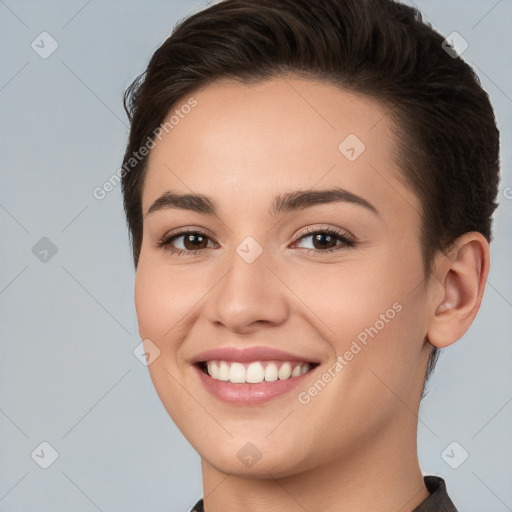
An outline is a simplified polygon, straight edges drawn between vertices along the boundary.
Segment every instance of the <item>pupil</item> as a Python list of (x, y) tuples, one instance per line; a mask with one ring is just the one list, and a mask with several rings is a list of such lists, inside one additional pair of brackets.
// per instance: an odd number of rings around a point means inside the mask
[[(193, 250), (201, 247), (199, 247), (203, 241), (204, 241), (202, 236), (200, 235), (196, 235), (192, 234), (185, 237), (185, 242), (184, 244), (187, 249), (191, 249)], [(193, 243), (194, 238), (200, 239), (199, 244), (195, 243)], [(192, 247), (187, 247), (187, 242), (191, 243)]]
[[(333, 238), (331, 235), (327, 235), (317, 234), (315, 237), (315, 241), (320, 242), (321, 242), (322, 237), (323, 238), (327, 239), (327, 244), (333, 240)], [(321, 248), (325, 248), (326, 244), (324, 243), (320, 243)]]

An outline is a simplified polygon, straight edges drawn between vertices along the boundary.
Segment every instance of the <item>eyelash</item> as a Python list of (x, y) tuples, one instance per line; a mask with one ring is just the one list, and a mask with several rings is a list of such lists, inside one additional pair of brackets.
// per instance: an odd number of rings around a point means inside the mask
[[(319, 234), (325, 234), (337, 237), (342, 242), (333, 248), (323, 250), (317, 249), (305, 249), (309, 254), (313, 253), (315, 255), (330, 253), (345, 248), (354, 248), (357, 244), (356, 240), (346, 234), (334, 229), (320, 229), (310, 228), (296, 240), (299, 241), (312, 235)], [(185, 254), (189, 256), (199, 256), (199, 253), (206, 249), (185, 250), (172, 248), (171, 243), (175, 240), (186, 235), (198, 235), (203, 237), (210, 238), (205, 233), (195, 230), (189, 230), (164, 236), (158, 244), (158, 247), (166, 250), (178, 256), (184, 255)]]

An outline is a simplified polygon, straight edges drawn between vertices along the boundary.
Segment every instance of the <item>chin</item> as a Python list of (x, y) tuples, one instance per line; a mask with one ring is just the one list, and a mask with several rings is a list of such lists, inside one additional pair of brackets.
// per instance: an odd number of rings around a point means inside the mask
[[(202, 437), (200, 446), (193, 444), (194, 448), (205, 462), (220, 472), (232, 476), (253, 479), (268, 479), (269, 477), (278, 478), (286, 477), (307, 469), (304, 457), (295, 449), (286, 448), (277, 437), (274, 444), (266, 439), (266, 446), (262, 446), (262, 443), (248, 441), (247, 438), (241, 439), (231, 439), (226, 443), (213, 442), (209, 443)], [(220, 446), (214, 451), (211, 446)]]

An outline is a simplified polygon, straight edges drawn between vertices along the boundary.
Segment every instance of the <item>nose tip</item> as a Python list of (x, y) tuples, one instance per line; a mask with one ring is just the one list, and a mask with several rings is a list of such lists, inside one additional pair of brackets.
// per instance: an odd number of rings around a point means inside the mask
[(219, 323), (240, 334), (249, 333), (259, 326), (267, 324), (276, 326), (286, 320), (289, 312), (286, 300), (285, 288), (275, 276), (263, 256), (263, 248), (252, 237), (248, 237), (237, 247), (237, 255), (233, 259), (231, 269), (225, 274), (212, 294), (209, 301), (206, 314), (213, 323)]

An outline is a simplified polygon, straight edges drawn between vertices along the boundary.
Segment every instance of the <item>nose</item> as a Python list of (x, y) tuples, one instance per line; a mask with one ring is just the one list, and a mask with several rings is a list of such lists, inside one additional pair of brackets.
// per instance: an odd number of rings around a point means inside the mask
[(269, 266), (270, 257), (264, 250), (254, 261), (246, 260), (235, 252), (230, 262), (231, 268), (209, 294), (209, 300), (204, 312), (209, 320), (218, 326), (222, 325), (228, 329), (239, 334), (248, 334), (264, 326), (277, 326), (285, 322), (289, 314), (289, 306), (287, 298), (287, 289)]

